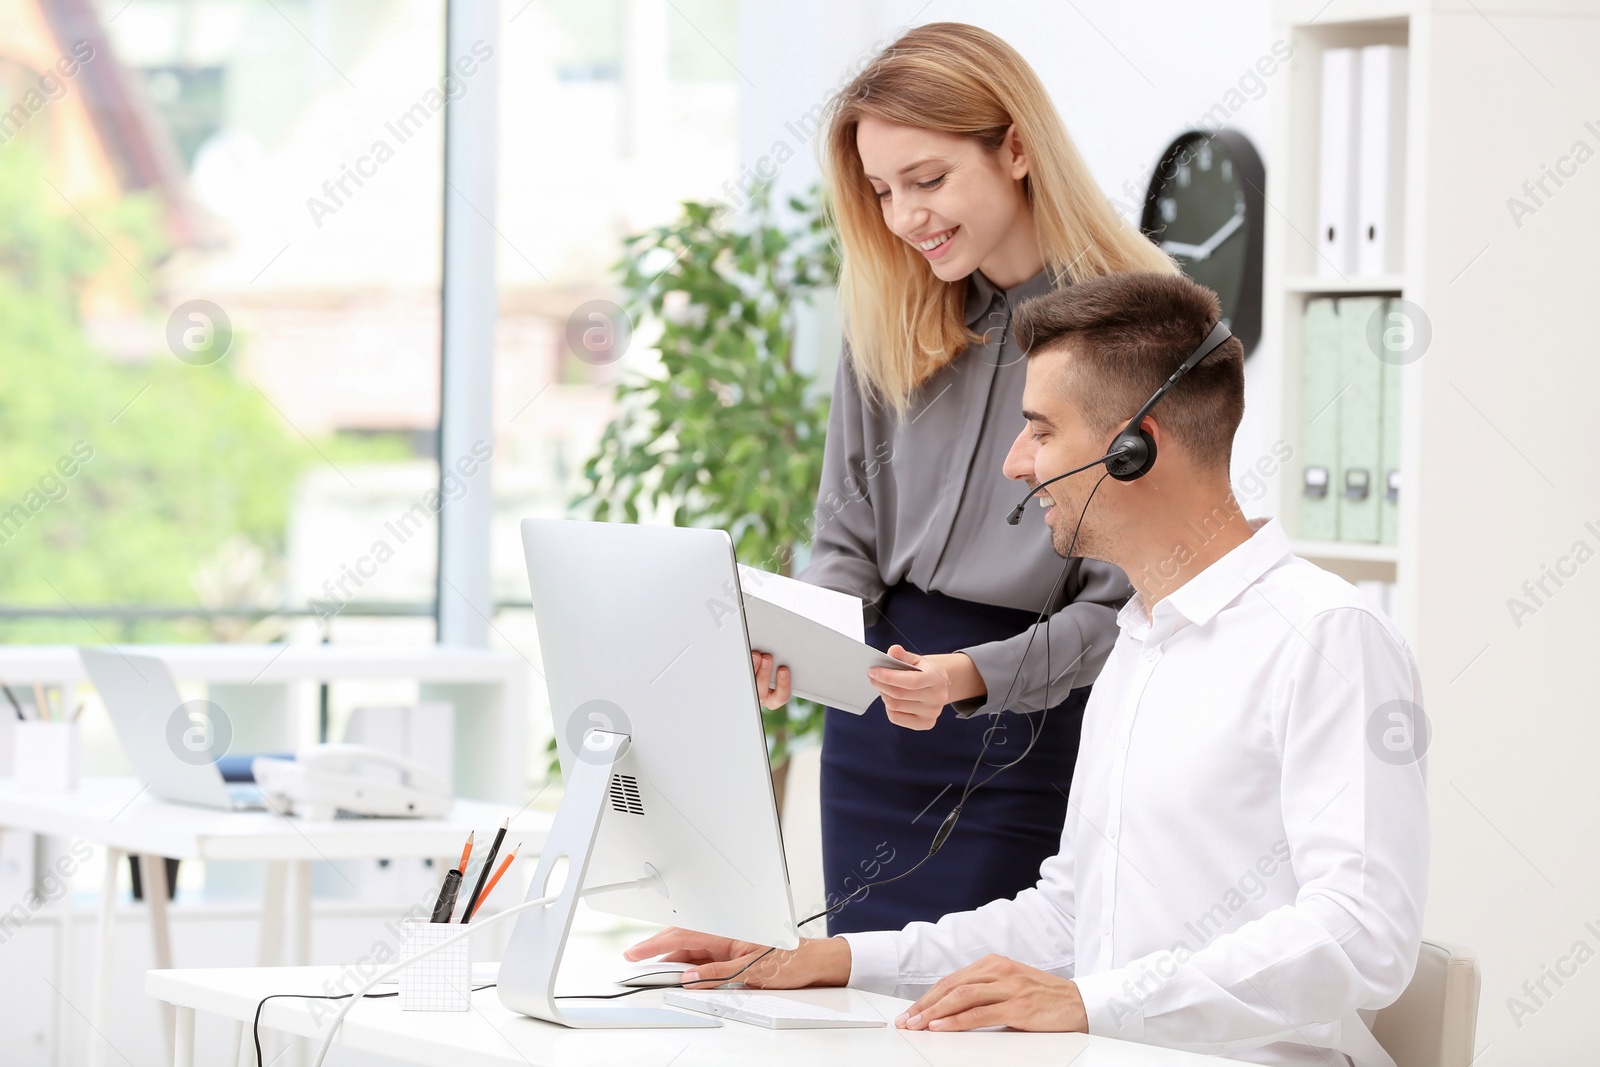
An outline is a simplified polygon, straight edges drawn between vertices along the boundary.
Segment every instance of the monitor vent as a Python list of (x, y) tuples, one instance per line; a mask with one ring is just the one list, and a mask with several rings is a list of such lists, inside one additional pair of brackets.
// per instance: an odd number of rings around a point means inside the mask
[(622, 814), (644, 815), (644, 810), (637, 780), (633, 775), (614, 774), (611, 779), (609, 792), (612, 808)]

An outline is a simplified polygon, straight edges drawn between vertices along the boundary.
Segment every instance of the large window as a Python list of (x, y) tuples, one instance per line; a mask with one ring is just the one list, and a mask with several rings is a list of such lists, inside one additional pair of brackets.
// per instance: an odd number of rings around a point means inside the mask
[[(613, 269), (627, 236), (674, 220), (683, 200), (718, 201), (739, 181), (736, 0), (521, 0), (500, 5), (499, 32), (457, 47), (480, 58), (481, 69), (444, 84), (445, 0), (0, 0), (0, 448), (0, 642), (189, 641), (428, 643), (437, 638), (440, 362), (445, 93), (473, 92), (476, 78), (498, 78), (497, 319), (494, 356), (493, 645), (539, 661), (516, 522), (527, 515), (566, 515), (611, 410), (617, 378), (645, 367), (651, 354), (636, 344), (616, 362), (585, 360), (568, 335), (591, 303), (621, 301)], [(541, 685), (532, 686), (534, 734), (548, 731)], [(332, 737), (353, 695), (333, 696)]]
[(0, 484), (0, 639), (9, 642), (313, 640), (420, 643), (433, 641), (437, 522), (427, 494), (437, 486), (444, 28), (444, 0), (102, 0), (0, 0)]

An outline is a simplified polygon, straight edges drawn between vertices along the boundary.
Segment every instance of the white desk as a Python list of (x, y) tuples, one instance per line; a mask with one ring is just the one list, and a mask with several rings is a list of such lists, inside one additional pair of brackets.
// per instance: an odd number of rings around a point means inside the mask
[[(1217, 1067), (1234, 1061), (1079, 1034), (1036, 1034), (1006, 1031), (947, 1034), (898, 1030), (891, 1024), (910, 1002), (848, 989), (794, 990), (781, 994), (847, 1011), (883, 1017), (889, 1026), (871, 1029), (775, 1031), (732, 1021), (717, 1029), (663, 1030), (571, 1030), (508, 1011), (491, 988), (473, 995), (473, 1009), (465, 1013), (402, 1012), (396, 999), (364, 1000), (351, 1011), (335, 1044), (413, 1064), (489, 1067), (569, 1067), (605, 1064), (684, 1065), (815, 1064), (824, 1067), (869, 1063), (873, 1067), (987, 1067), (1000, 1063), (1071, 1063), (1075, 1067)], [(202, 1011), (249, 1024), (261, 999), (271, 993), (321, 992), (324, 982), (342, 973), (340, 967), (159, 970), (147, 972), (146, 992), (177, 1007), (179, 1038), (174, 1067), (194, 1067), (194, 1015)], [(613, 938), (573, 937), (568, 954), (572, 969), (591, 975), (587, 983), (570, 981), (564, 969), (561, 988), (575, 993), (618, 989), (603, 980), (623, 966)], [(261, 1012), (261, 1029), (307, 1037), (321, 1037), (308, 1000), (269, 1001)], [(639, 1001), (661, 1005), (660, 990), (637, 994)], [(320, 1021), (326, 1027), (332, 1013), (324, 1008)]]
[(291, 904), (290, 962), (305, 963), (309, 957), (310, 911), (310, 861), (364, 858), (436, 858), (453, 867), (469, 830), (486, 844), (506, 816), (514, 816), (501, 854), (520, 841), (525, 846), (518, 859), (527, 860), (542, 848), (552, 819), (546, 812), (517, 812), (513, 805), (458, 799), (450, 817), (434, 820), (354, 820), (309, 821), (268, 812), (228, 812), (167, 803), (151, 798), (134, 778), (87, 778), (75, 792), (23, 791), (7, 780), (0, 780), (0, 829), (78, 839), (106, 846), (106, 869), (100, 904), (95, 996), (92, 1007), (88, 1063), (93, 1067), (105, 1064), (106, 1048), (99, 1035), (108, 1016), (117, 876), (123, 855), (137, 852), (142, 858), (144, 897), (149, 909), (157, 963), (164, 968), (172, 965), (168, 932), (165, 866), (159, 857), (210, 860), (260, 860), (269, 862), (259, 949), (259, 963), (277, 964), (285, 935), (286, 898)]
[[(416, 680), (422, 701), (447, 701), (455, 707), (455, 779), (462, 794), (478, 798), (520, 802), (526, 787), (526, 729), (530, 664), (516, 653), (431, 645), (379, 647), (307, 644), (128, 645), (164, 661), (179, 681), (206, 682), (209, 697), (229, 711), (236, 752), (293, 751), (307, 735), (295, 723), (295, 709), (310, 706), (303, 688), (317, 683), (359, 679)], [(0, 648), (0, 675), (14, 687), (28, 684), (69, 685), (89, 682), (74, 646), (4, 646)]]

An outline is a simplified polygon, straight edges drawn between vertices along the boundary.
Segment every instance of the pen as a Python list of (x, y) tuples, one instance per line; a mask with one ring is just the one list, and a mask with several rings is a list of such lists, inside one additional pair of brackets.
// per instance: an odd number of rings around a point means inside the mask
[[(520, 847), (520, 842), (503, 861), (487, 885), (478, 902), (481, 906), (514, 860)], [(463, 922), (468, 921), (465, 916)]]
[(461, 921), (465, 923), (469, 921), (484, 892), (486, 882), (490, 874), (509, 826), (509, 818), (502, 821), (483, 864), (474, 888), (466, 904)]
[(431, 923), (448, 923), (451, 918), (462, 878), (461, 871), (452, 869), (447, 873), (431, 918)]
[(432, 923), (448, 923), (451, 919), (465, 870), (469, 861), (476, 832), (469, 832), (457, 869), (448, 870), (431, 918)]

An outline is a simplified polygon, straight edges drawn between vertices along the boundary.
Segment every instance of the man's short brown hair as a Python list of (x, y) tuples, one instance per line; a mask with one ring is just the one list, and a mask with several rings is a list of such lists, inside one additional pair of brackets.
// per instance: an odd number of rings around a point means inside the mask
[[(1216, 293), (1182, 275), (1147, 272), (1108, 273), (1025, 301), (1015, 311), (1012, 326), (1016, 342), (1029, 356), (1056, 347), (1068, 347), (1072, 357), (1066, 380), (1067, 397), (1092, 427), (1105, 432), (1122, 429), (1143, 404), (1207, 336), (1222, 314)], [(1237, 337), (1231, 337), (1195, 365), (1152, 411), (1176, 443), (1202, 466), (1226, 468), (1244, 407), (1243, 348)]]

